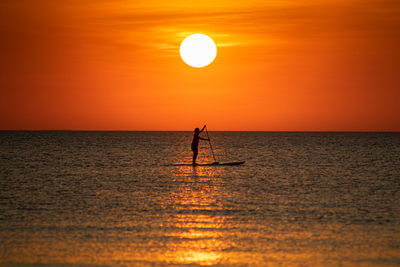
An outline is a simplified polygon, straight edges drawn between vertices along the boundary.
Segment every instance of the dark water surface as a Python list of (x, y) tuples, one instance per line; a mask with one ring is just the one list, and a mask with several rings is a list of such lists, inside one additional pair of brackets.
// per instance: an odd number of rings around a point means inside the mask
[[(219, 161), (247, 161), (243, 166), (164, 166), (191, 161), (191, 132), (4, 132), (0, 133), (0, 266), (147, 266), (170, 265), (266, 266), (400, 266), (400, 133), (278, 133), (256, 132), (209, 132)], [(202, 142), (198, 162), (213, 162), (207, 142)]]

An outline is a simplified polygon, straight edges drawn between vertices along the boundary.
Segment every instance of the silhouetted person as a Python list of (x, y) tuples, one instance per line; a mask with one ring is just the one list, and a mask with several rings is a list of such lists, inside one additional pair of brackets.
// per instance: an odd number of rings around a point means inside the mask
[(194, 133), (193, 140), (191, 146), (191, 148), (193, 152), (193, 160), (192, 164), (195, 165), (196, 165), (196, 160), (198, 153), (198, 148), (199, 140), (205, 140), (209, 141), (209, 139), (200, 137), (199, 134), (204, 131), (204, 130), (206, 126), (205, 124), (201, 130), (198, 129), (200, 128), (195, 128)]

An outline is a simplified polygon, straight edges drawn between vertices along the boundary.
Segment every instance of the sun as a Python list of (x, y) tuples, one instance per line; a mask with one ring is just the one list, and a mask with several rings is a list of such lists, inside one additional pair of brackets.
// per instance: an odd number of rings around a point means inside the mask
[(180, 55), (183, 61), (190, 66), (198, 68), (204, 67), (210, 64), (215, 58), (217, 53), (217, 49), (215, 43), (211, 38), (206, 35), (202, 34), (192, 34), (185, 38), (182, 42), (180, 46)]

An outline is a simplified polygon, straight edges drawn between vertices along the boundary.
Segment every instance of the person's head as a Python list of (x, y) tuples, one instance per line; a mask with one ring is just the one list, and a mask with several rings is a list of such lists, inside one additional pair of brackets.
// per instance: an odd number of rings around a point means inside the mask
[(200, 131), (199, 128), (195, 128), (194, 132), (198, 133)]

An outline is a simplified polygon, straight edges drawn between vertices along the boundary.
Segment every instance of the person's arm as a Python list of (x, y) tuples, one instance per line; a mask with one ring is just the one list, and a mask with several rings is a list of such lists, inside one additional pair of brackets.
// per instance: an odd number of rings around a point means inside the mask
[(202, 129), (201, 128), (200, 133), (203, 132), (206, 127), (206, 125), (204, 125)]

